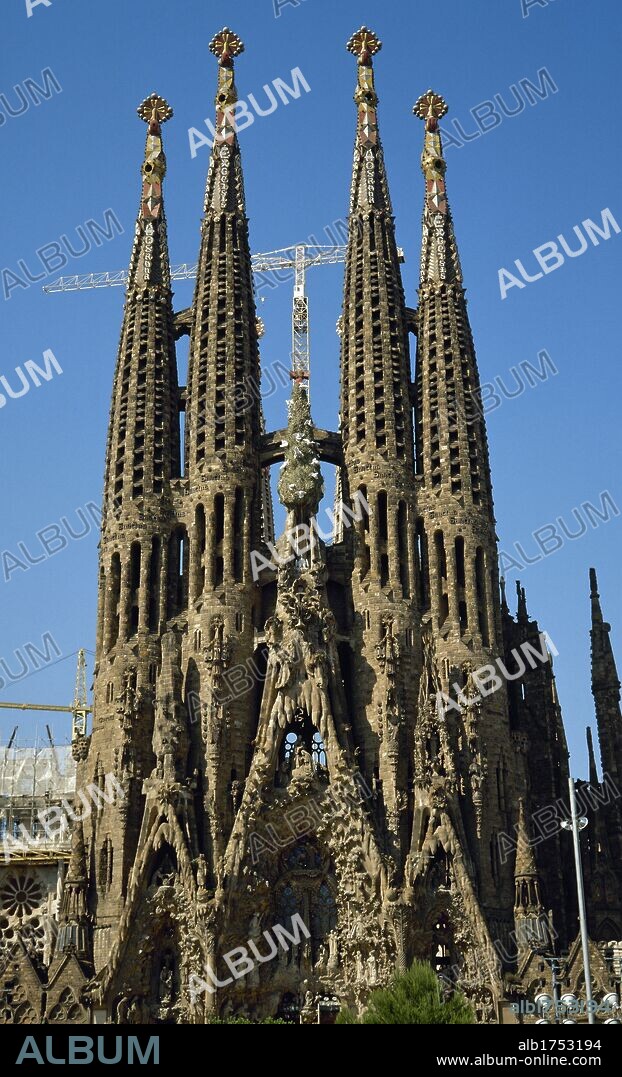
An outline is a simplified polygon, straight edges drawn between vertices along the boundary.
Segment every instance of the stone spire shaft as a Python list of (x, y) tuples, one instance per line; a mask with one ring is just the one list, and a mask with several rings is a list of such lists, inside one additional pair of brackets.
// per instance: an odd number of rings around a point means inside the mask
[(620, 683), (610, 637), (611, 626), (604, 621), (598, 590), (598, 583), (595, 569), (590, 568), (591, 615), (591, 654), (592, 688), (595, 704), (603, 779), (607, 774), (619, 789), (622, 778), (622, 716), (620, 706)]
[(404, 475), (412, 469), (413, 454), (410, 397), (410, 371), (405, 306), (393, 217), (377, 117), (378, 99), (374, 85), (373, 55), (380, 50), (381, 44), (374, 33), (362, 27), (348, 43), (348, 50), (357, 57), (357, 86), (354, 98), (357, 105), (357, 125), (351, 193), (342, 332), (341, 380), (341, 422), (347, 464), (391, 461), (397, 475)]
[(420, 478), (428, 565), (425, 602), (430, 608), (435, 629), (454, 638), (466, 640), (473, 649), (497, 650), (500, 639), (500, 612), (495, 527), (486, 432), (481, 405), (478, 370), (467, 310), (459, 258), (445, 184), (446, 165), (437, 121), (448, 111), (443, 98), (429, 90), (415, 105), (414, 113), (425, 121), (424, 147), (421, 161), (425, 184), (418, 320), (418, 343), (416, 381), (416, 439), (417, 473)]
[(138, 114), (149, 126), (142, 170), (142, 192), (130, 265), (122, 329), (114, 380), (107, 449), (100, 568), (100, 586), (97, 643), (97, 669), (105, 656), (114, 656), (116, 648), (140, 633), (155, 634), (167, 616), (168, 582), (164, 571), (169, 534), (172, 487), (180, 472), (179, 399), (166, 221), (162, 191), (166, 167), (161, 127), (173, 114), (165, 99), (153, 94), (138, 107)]
[(166, 521), (174, 481), (180, 474), (179, 402), (167, 234), (162, 188), (166, 167), (160, 126), (173, 115), (170, 106), (154, 93), (138, 109), (139, 116), (149, 125), (142, 174), (142, 193), (129, 272), (122, 330), (115, 373), (107, 449), (101, 555), (101, 578), (97, 652), (98, 660), (142, 629), (155, 634), (166, 615), (160, 577), (162, 550), (168, 538)]
[(540, 946), (548, 940), (548, 924), (545, 914), (542, 899), (540, 881), (533, 849), (529, 837), (529, 832), (526, 819), (524, 802), (522, 797), (519, 801), (519, 817), (517, 829), (517, 843), (515, 869), (515, 894), (514, 913), (518, 948)]
[(219, 63), (216, 102), (216, 129), (207, 178), (191, 329), (186, 422), (186, 467), (191, 484), (213, 466), (257, 468), (257, 451), (260, 423), (259, 395), (251, 390), (259, 384), (258, 336), (241, 160), (234, 115), (237, 96), (234, 75), (234, 59), (245, 48), (237, 35), (225, 28), (209, 44)]
[(233, 62), (245, 49), (238, 35), (226, 28), (214, 36), (209, 49), (218, 59), (215, 133), (207, 177), (194, 298), (191, 313), (185, 436), (185, 506), (188, 578), (188, 633), (183, 639), (183, 665), (191, 671), (186, 687), (198, 698), (212, 700), (191, 730), (191, 764), (199, 773), (204, 824), (200, 840), (210, 874), (223, 854), (235, 807), (231, 792), (246, 776), (253, 725), (254, 695), (224, 690), (225, 661), (248, 669), (254, 650), (253, 610), (258, 590), (252, 572), (251, 554), (262, 544), (262, 493), (267, 493), (259, 453), (261, 423), (258, 320), (256, 314), (240, 149), (236, 132), (235, 107), (238, 100)]
[(342, 324), (341, 370), (341, 425), (347, 481), (344, 488), (355, 496), (356, 487), (369, 503), (369, 516), (359, 529), (358, 574), (377, 589), (395, 587), (404, 599), (411, 599), (416, 589), (414, 544), (409, 533), (414, 531), (413, 441), (410, 398), (410, 369), (405, 304), (393, 218), (377, 118), (378, 99), (374, 84), (373, 56), (382, 46), (375, 34), (363, 26), (350, 40), (347, 47), (357, 58), (357, 86), (354, 97), (357, 108), (357, 124), (352, 182)]
[(179, 444), (178, 393), (166, 220), (162, 190), (167, 165), (162, 142), (161, 124), (170, 118), (172, 110), (163, 99), (154, 94), (142, 103), (137, 112), (149, 125), (142, 171), (142, 192), (129, 271), (123, 322), (115, 376), (108, 442), (105, 484), (105, 518), (128, 502), (166, 493), (170, 480), (179, 476)]
[(95, 669), (93, 730), (87, 744), (74, 746), (80, 754), (78, 789), (93, 783), (103, 790), (114, 777), (118, 791), (89, 822), (89, 896), (97, 883), (97, 918), (93, 931), (96, 966), (106, 959), (113, 929), (121, 915), (137, 841), (137, 816), (141, 809), (142, 783), (151, 770), (151, 741), (153, 721), (153, 687), (160, 658), (160, 635), (167, 621), (184, 605), (175, 504), (180, 482), (179, 395), (166, 223), (162, 192), (166, 163), (162, 142), (162, 126), (173, 114), (165, 99), (153, 94), (138, 107), (138, 115), (149, 126), (142, 170), (142, 191), (130, 267), (110, 418), (100, 561), (98, 626)]
[[(418, 658), (413, 643), (417, 620), (417, 585), (415, 486), (408, 326), (391, 203), (378, 124), (373, 58), (382, 46), (374, 32), (363, 26), (346, 45), (357, 61), (357, 83), (354, 96), (357, 114), (341, 333), (341, 425), (345, 465), (342, 475), (343, 498), (365, 506), (356, 527), (352, 592), (358, 632), (352, 716), (368, 776), (380, 775), (390, 834), (388, 841), (398, 860), (408, 841), (399, 811), (408, 787), (409, 740), (416, 703), (416, 669)], [(400, 648), (400, 657), (395, 663), (387, 661), (386, 651)], [(366, 711), (374, 720), (361, 722)]]

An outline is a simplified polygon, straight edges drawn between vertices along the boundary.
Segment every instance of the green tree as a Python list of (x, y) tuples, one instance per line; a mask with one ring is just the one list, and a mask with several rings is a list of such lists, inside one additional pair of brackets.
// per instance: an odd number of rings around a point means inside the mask
[(375, 990), (369, 997), (366, 1011), (359, 1020), (351, 1010), (342, 1011), (337, 1018), (337, 1024), (475, 1024), (475, 1016), (465, 997), (456, 992), (448, 999), (444, 1000), (440, 983), (433, 969), (428, 963), (415, 961), (405, 973), (396, 974), (387, 988)]

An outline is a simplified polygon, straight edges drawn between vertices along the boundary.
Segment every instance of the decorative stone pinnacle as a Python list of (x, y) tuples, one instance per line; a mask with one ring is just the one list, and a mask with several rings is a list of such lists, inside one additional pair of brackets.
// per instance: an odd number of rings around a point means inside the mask
[(382, 43), (377, 36), (375, 32), (364, 26), (353, 34), (346, 46), (347, 50), (357, 57), (360, 65), (371, 65), (373, 55), (380, 51), (382, 47)]
[(438, 120), (448, 113), (448, 107), (443, 97), (431, 90), (427, 90), (417, 101), (413, 108), (413, 113), (420, 118), (426, 121), (426, 129), (430, 131), (437, 130)]
[(288, 404), (288, 421), (284, 462), (282, 466), (277, 488), (281, 502), (290, 511), (304, 511), (312, 515), (316, 513), (323, 494), (323, 479), (317, 456), (318, 450), (315, 442), (308, 395), (297, 375), (294, 378), (291, 398)]
[(141, 103), (137, 109), (138, 116), (148, 124), (161, 124), (165, 122), (173, 116), (173, 110), (165, 99), (158, 95), (154, 92)]
[(226, 27), (214, 36), (208, 48), (217, 58), (221, 66), (233, 66), (233, 59), (244, 51), (244, 45), (239, 36), (228, 28)]

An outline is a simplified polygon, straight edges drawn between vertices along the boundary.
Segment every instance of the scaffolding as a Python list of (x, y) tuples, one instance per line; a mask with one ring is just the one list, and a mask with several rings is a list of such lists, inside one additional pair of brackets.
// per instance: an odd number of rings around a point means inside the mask
[[(71, 713), (71, 743), (58, 746), (54, 742), (50, 728), (46, 724), (47, 742), (41, 742), (38, 732), (33, 746), (19, 747), (16, 740), (18, 727), (14, 728), (6, 746), (0, 746), (0, 863), (15, 859), (30, 860), (60, 860), (69, 855), (71, 813), (76, 784), (76, 764), (72, 750), (72, 744), (86, 737), (88, 716), (93, 711), (87, 704), (86, 671), (86, 656), (84, 648), (77, 651), (77, 666), (73, 701), (71, 706), (0, 701), (0, 709)], [(60, 809), (48, 815), (49, 809)]]
[[(5, 850), (4, 859), (29, 859), (55, 859), (69, 853), (70, 831), (67, 808), (71, 810), (76, 786), (76, 765), (70, 744), (55, 745), (48, 733), (49, 743), (22, 747), (15, 744), (15, 733), (7, 746), (0, 746), (0, 863)], [(62, 815), (56, 814), (55, 828), (43, 826), (48, 818), (45, 814), (50, 808), (62, 808)]]

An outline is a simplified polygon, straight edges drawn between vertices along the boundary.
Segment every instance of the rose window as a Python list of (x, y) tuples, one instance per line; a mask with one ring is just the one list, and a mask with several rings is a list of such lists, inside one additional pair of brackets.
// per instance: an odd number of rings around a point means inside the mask
[(21, 919), (32, 914), (35, 909), (41, 905), (44, 897), (43, 889), (37, 879), (30, 874), (20, 873), (9, 878), (0, 888), (0, 909), (10, 916), (15, 916)]

